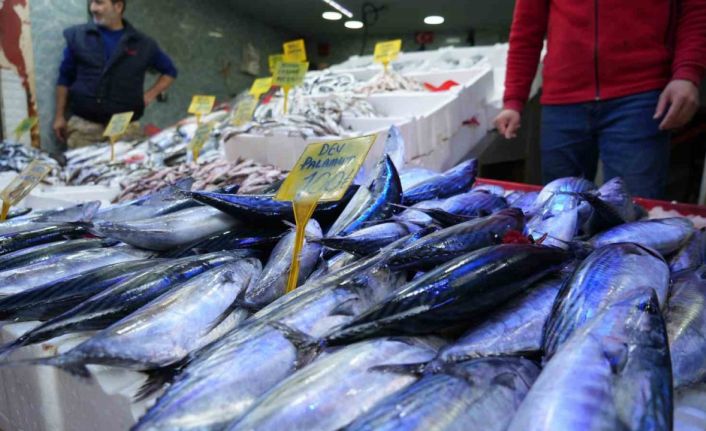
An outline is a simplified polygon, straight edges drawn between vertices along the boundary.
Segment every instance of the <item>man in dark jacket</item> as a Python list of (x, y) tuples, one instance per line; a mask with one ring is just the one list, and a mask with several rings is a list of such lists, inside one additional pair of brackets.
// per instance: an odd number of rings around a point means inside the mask
[(544, 61), (542, 105), (542, 171), (544, 183), (563, 176), (595, 177), (599, 156), (604, 166), (605, 179), (622, 175), (633, 194), (653, 198), (662, 197), (666, 186), (669, 162), (669, 130), (683, 126), (692, 118), (698, 107), (699, 93), (698, 87), (706, 72), (706, 0), (517, 0), (511, 32), (503, 110), (495, 120), (498, 131), (507, 138), (515, 137), (520, 124), (520, 116), (539, 62), (545, 36), (547, 40), (547, 54)]
[[(103, 140), (101, 133), (113, 114), (134, 111), (133, 121), (140, 120), (145, 108), (172, 84), (177, 75), (177, 71), (171, 59), (162, 51), (154, 40), (138, 31), (123, 18), (127, 0), (91, 0), (89, 8), (94, 22), (65, 29), (64, 34), (67, 43), (57, 85), (54, 130), (57, 137), (71, 148), (87, 145)], [(148, 91), (144, 91), (145, 73), (151, 67), (161, 74), (157, 81)], [(130, 135), (140, 130), (136, 122), (131, 126)], [(66, 116), (67, 107), (72, 115), (67, 123)]]

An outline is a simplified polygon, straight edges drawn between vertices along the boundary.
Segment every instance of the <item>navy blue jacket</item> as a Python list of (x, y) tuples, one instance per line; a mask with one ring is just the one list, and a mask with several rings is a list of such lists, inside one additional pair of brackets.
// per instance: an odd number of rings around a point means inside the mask
[(69, 107), (72, 113), (90, 121), (106, 124), (115, 113), (134, 111), (134, 120), (140, 119), (144, 112), (144, 87), (145, 75), (159, 49), (157, 43), (151, 38), (138, 31), (128, 22), (124, 21), (125, 32), (112, 56), (106, 62), (101, 34), (96, 24), (90, 23), (71, 27), (63, 31), (67, 46), (73, 53), (76, 63), (76, 77), (69, 89)]

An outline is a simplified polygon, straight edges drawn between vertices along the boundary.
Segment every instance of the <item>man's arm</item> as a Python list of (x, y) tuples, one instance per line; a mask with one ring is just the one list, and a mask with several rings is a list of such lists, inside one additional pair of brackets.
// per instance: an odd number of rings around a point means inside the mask
[(520, 126), (521, 118), (520, 114), (529, 97), (531, 86), (537, 71), (548, 23), (549, 7), (549, 0), (518, 0), (516, 3), (509, 41), (509, 47), (503, 104), (504, 108), (495, 121), (496, 127), (501, 134), (509, 139), (515, 137)]
[(168, 89), (174, 82), (178, 74), (178, 72), (172, 60), (162, 50), (158, 48), (154, 58), (152, 59), (151, 66), (162, 74), (157, 81), (144, 95), (144, 102), (146, 106), (153, 102), (157, 97), (160, 94)]
[(53, 125), (53, 129), (56, 136), (62, 142), (66, 141), (67, 135), (67, 123), (65, 117), (65, 113), (68, 100), (68, 87), (61, 85), (57, 85), (56, 90), (56, 110), (55, 119)]
[(172, 85), (176, 78), (168, 75), (160, 75), (158, 79), (154, 85), (144, 94), (144, 102), (146, 107), (153, 102), (157, 97), (157, 96), (165, 91)]
[(71, 51), (68, 47), (64, 49), (63, 58), (59, 70), (59, 77), (57, 83), (56, 92), (55, 121), (54, 119), (53, 129), (56, 136), (62, 142), (66, 141), (67, 135), (67, 124), (65, 116), (68, 100), (69, 86), (76, 80), (76, 63)]
[(536, 74), (547, 29), (549, 9), (549, 0), (518, 0), (516, 4), (510, 36), (504, 99), (504, 108), (521, 111), (529, 96), (531, 85)]
[(660, 118), (667, 112), (659, 127), (664, 130), (678, 128), (689, 122), (697, 110), (699, 101), (699, 87), (706, 74), (706, 0), (682, 0), (679, 5), (680, 7), (676, 30), (675, 53), (672, 69), (672, 80), (662, 93), (655, 114), (655, 118)]

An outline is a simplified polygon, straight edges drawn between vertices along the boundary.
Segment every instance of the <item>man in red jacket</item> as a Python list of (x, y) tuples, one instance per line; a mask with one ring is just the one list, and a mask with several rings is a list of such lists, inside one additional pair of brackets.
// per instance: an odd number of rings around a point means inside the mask
[(603, 163), (606, 179), (621, 175), (634, 195), (653, 198), (662, 197), (666, 186), (669, 162), (669, 130), (683, 126), (692, 118), (698, 107), (699, 93), (698, 87), (706, 72), (706, 0), (517, 0), (511, 32), (503, 110), (494, 121), (498, 131), (508, 139), (515, 137), (520, 126), (521, 112), (526, 102), (539, 60), (546, 34), (547, 52), (544, 62), (542, 105), (542, 174), (544, 183), (566, 176), (595, 177), (599, 155)]

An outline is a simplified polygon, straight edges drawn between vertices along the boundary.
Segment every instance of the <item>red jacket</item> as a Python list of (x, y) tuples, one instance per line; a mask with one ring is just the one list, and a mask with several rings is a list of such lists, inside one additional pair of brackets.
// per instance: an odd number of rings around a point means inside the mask
[(547, 36), (547, 54), (544, 61), (542, 104), (567, 104), (614, 98), (662, 88), (672, 79), (684, 79), (694, 82), (698, 87), (706, 72), (706, 0), (517, 0), (510, 37), (504, 104), (506, 108), (521, 110), (526, 102), (539, 61), (545, 35)]

